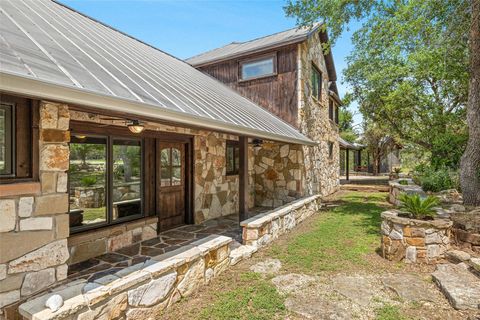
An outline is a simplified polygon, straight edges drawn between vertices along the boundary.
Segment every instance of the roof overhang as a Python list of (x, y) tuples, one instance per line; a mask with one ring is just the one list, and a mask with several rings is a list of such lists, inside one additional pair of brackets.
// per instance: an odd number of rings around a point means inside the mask
[(338, 141), (341, 147), (346, 149), (355, 150), (360, 150), (366, 148), (364, 147), (366, 146), (355, 143), (351, 143), (347, 141), (340, 137), (338, 137)]
[(66, 86), (54, 83), (4, 72), (0, 72), (0, 90), (10, 93), (71, 104), (93, 107), (109, 111), (121, 112), (176, 123), (180, 125), (200, 127), (239, 135), (287, 143), (313, 146), (319, 144), (307, 138), (301, 139), (267, 132), (256, 129), (235, 125), (212, 119), (205, 118), (163, 108), (156, 105), (148, 104), (133, 100), (105, 95), (95, 92)]

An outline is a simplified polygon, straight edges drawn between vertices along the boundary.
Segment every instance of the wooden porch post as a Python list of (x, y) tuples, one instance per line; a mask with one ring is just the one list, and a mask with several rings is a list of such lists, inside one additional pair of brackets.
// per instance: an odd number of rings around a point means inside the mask
[(239, 139), (239, 220), (242, 221), (247, 219), (248, 215), (249, 191), (248, 190), (249, 185), (248, 166), (248, 137), (240, 136)]
[(349, 178), (349, 150), (350, 149), (346, 148), (346, 179), (348, 182)]

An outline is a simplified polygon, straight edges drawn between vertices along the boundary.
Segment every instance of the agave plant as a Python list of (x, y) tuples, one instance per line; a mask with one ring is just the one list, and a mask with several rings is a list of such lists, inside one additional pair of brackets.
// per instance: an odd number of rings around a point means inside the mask
[(406, 211), (409, 215), (409, 217), (417, 219), (424, 219), (428, 217), (433, 217), (437, 214), (434, 208), (439, 205), (439, 199), (433, 196), (429, 196), (423, 199), (417, 194), (409, 195), (405, 193), (400, 195), (399, 199), (401, 202), (400, 208)]

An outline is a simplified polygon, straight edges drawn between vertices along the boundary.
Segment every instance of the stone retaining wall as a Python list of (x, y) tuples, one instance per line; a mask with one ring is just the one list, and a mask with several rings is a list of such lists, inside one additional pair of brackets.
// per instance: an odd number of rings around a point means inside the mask
[(292, 229), (301, 222), (318, 211), (320, 196), (316, 195), (297, 200), (281, 207), (276, 208), (270, 211), (258, 215), (240, 223), (243, 229), (242, 237), (244, 246), (245, 245), (256, 247), (262, 247), (276, 239), (280, 235), (285, 233)]
[[(83, 280), (76, 280), (55, 289), (48, 293), (26, 302), (19, 307), (20, 314), (27, 319), (57, 320), (64, 319), (123, 319), (132, 320), (152, 318), (157, 318), (160, 312), (182, 298), (190, 295), (202, 285), (207, 284), (226, 269), (230, 264), (230, 248), (231, 238), (223, 236), (210, 236), (179, 249), (153, 258), (145, 262), (134, 265), (90, 282)], [(64, 302), (60, 309), (54, 312), (45, 306), (45, 302), (53, 295), (60, 295)]]
[(382, 221), (381, 229), (382, 235), (382, 240), (381, 244), (383, 257), (391, 261), (404, 261), (408, 263), (423, 262), (432, 263), (443, 257), (446, 252), (450, 249), (450, 240), (452, 221), (444, 219), (437, 219), (430, 221), (419, 220), (399, 217), (399, 210), (391, 210), (381, 213)]
[[(413, 194), (418, 194), (421, 196), (426, 196), (426, 194), (421, 187), (415, 184), (412, 179), (407, 178), (405, 179), (400, 179), (389, 181), (389, 185), (390, 189), (389, 194), (389, 202), (397, 206), (401, 204), (399, 198), (400, 194), (405, 193), (410, 195)], [(400, 180), (404, 180), (408, 182), (408, 185), (403, 185), (399, 183)]]
[(69, 235), (67, 176), (69, 153), (68, 143), (70, 139), (69, 124), (69, 111), (67, 105), (47, 102), (40, 102), (39, 131), (40, 141), (33, 141), (39, 144), (39, 182), (22, 183), (2, 186), (9, 187), (11, 192), (0, 194), (0, 314), (9, 311), (2, 308), (42, 290), (67, 277), (67, 261), (69, 257), (66, 239)]

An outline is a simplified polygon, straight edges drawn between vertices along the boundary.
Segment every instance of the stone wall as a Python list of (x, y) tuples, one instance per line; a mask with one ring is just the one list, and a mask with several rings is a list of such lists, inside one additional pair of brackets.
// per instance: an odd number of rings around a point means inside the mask
[[(318, 36), (314, 35), (299, 45), (298, 70), (298, 92), (299, 96), (298, 109), (299, 114), (298, 118), (300, 131), (314, 141), (319, 142), (319, 146), (311, 147), (304, 146), (304, 160), (306, 176), (304, 184), (305, 194), (311, 195), (315, 194), (328, 195), (339, 189), (339, 155), (338, 132), (336, 124), (329, 119), (329, 114), (328, 110), (329, 102), (329, 94), (328, 90), (329, 84), (328, 74), (323, 54), (320, 40)], [(312, 60), (322, 73), (323, 78), (321, 97), (320, 101), (311, 96), (311, 82)], [(329, 154), (329, 142), (333, 143), (333, 153), (331, 158)]]
[[(34, 294), (67, 277), (67, 261), (69, 257), (67, 246), (67, 238), (69, 234), (67, 176), (69, 153), (68, 143), (70, 138), (69, 129), (69, 111), (66, 105), (47, 102), (41, 102), (40, 106), (39, 127), (40, 140), (33, 143), (39, 143), (39, 182), (22, 183), (2, 186), (0, 196), (0, 310), (4, 307)], [(8, 193), (2, 188), (11, 188)], [(7, 312), (8, 307), (2, 311)]]
[(382, 251), (383, 257), (391, 261), (404, 261), (408, 263), (424, 262), (431, 263), (443, 258), (445, 253), (450, 249), (450, 241), (452, 221), (445, 219), (437, 219), (429, 221), (406, 218), (398, 216), (399, 210), (390, 210), (381, 213), (382, 221), (381, 227), (382, 237)]
[[(416, 194), (420, 195), (422, 197), (426, 197), (426, 193), (423, 191), (421, 187), (415, 184), (412, 179), (406, 178), (408, 179), (400, 179), (389, 181), (389, 194), (388, 201), (392, 204), (398, 206), (402, 203), (400, 202), (399, 197), (403, 192), (409, 195)], [(407, 181), (408, 185), (403, 185), (399, 183), (400, 180)]]
[(303, 148), (298, 145), (294, 145), (265, 142), (257, 152), (254, 158), (255, 184), (255, 205), (263, 207), (277, 207), (295, 200), (303, 195), (303, 185), (305, 173), (303, 163)]

